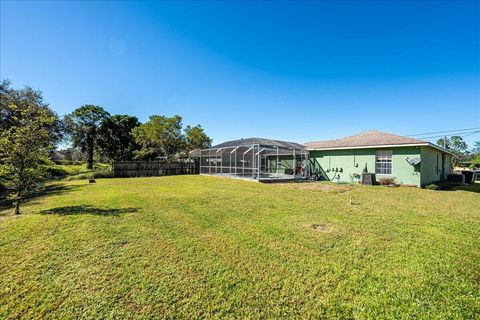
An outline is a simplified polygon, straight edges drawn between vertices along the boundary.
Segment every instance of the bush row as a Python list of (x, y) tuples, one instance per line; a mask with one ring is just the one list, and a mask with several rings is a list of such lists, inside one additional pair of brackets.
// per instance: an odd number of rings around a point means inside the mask
[(85, 161), (75, 160), (53, 160), (54, 163), (60, 165), (79, 165), (86, 164), (86, 162)]
[(69, 176), (64, 179), (65, 181), (82, 180), (88, 179), (107, 178), (111, 178), (113, 177), (113, 173), (109, 171), (100, 171), (98, 172), (91, 172), (85, 173)]

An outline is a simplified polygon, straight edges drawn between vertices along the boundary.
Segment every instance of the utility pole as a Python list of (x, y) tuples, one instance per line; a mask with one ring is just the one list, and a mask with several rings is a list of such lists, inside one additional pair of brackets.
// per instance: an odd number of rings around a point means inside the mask
[(447, 149), (447, 136), (444, 136), (444, 148)]

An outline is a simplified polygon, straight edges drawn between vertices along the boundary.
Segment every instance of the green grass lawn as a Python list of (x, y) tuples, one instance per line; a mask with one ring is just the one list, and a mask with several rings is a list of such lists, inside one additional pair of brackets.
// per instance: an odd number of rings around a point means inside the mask
[(10, 216), (11, 209), (0, 208), (0, 319), (37, 318), (63, 319), (68, 318), (305, 318), (478, 319), (480, 312), (480, 184), (454, 191), (434, 191), (411, 188), (365, 187), (322, 183), (273, 185), (203, 176), (177, 176), (159, 178), (99, 179), (95, 185), (83, 181), (58, 182), (52, 186), (50, 195), (30, 199), (21, 217)]
[(61, 169), (68, 173), (68, 175), (74, 175), (78, 174), (91, 172), (91, 170), (87, 168), (86, 164), (74, 164), (76, 165), (71, 164), (67, 165), (62, 165), (57, 164), (53, 165), (50, 165), (50, 167), (55, 168)]

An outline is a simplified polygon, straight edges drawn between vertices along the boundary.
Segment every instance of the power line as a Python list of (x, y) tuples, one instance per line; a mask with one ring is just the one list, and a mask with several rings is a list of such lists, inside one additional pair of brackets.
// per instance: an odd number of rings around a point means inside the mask
[(475, 127), (477, 128), (469, 128), (463, 129), (449, 130), (445, 131), (431, 132), (418, 134), (406, 135), (409, 136), (420, 136), (434, 134), (446, 133), (455, 132), (475, 130), (479, 130), (480, 128), (480, 127)]
[[(459, 133), (461, 134), (456, 134), (456, 136), (465, 137), (472, 135), (476, 133), (480, 133), (480, 130), (476, 130), (478, 131), (465, 132)], [(447, 135), (435, 135), (437, 136), (421, 137), (418, 139), (428, 139), (439, 138), (443, 138)]]
[(479, 130), (480, 128), (480, 127), (476, 127), (478, 128), (471, 128), (461, 129), (451, 130), (443, 131), (433, 132), (417, 134), (407, 135), (408, 136), (418, 136), (434, 134), (447, 133), (459, 132), (464, 131)]
[[(443, 138), (446, 136), (444, 135), (437, 135), (439, 136), (422, 137), (419, 139), (426, 140), (436, 138)], [(476, 131), (466, 134), (456, 135), (454, 136), (464, 137), (472, 135), (476, 133), (480, 133), (480, 131)]]
[(472, 135), (476, 133), (480, 133), (480, 131), (477, 131), (473, 132), (469, 134), (463, 135), (463, 137), (466, 137)]

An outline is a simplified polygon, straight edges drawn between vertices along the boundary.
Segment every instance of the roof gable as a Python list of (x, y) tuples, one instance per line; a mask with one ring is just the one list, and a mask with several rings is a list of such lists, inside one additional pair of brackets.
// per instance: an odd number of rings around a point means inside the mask
[(354, 135), (335, 140), (321, 141), (303, 143), (307, 149), (324, 149), (347, 148), (363, 147), (372, 146), (372, 147), (379, 146), (406, 145), (424, 145), (429, 143), (427, 142), (411, 138), (374, 130), (370, 130)]

